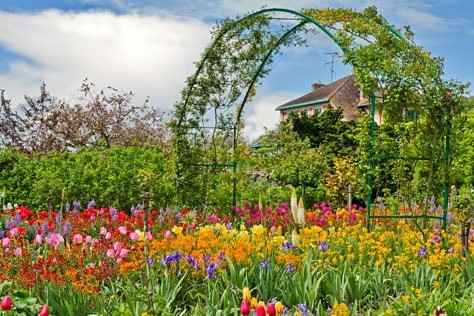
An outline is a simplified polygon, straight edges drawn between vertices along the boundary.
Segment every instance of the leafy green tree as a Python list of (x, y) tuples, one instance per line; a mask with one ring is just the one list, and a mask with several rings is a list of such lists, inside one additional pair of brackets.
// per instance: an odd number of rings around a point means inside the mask
[[(175, 104), (174, 118), (172, 124), (176, 172), (177, 201), (181, 203), (208, 203), (211, 198), (208, 192), (213, 192), (226, 179), (232, 184), (237, 174), (229, 172), (229, 168), (234, 168), (233, 164), (240, 160), (238, 147), (243, 142), (241, 136), (242, 123), (240, 117), (243, 102), (250, 100), (255, 93), (259, 81), (269, 72), (273, 57), (278, 51), (278, 36), (273, 33), (268, 19), (261, 17), (255, 17), (250, 19), (238, 20), (226, 19), (216, 26), (212, 33), (212, 42), (203, 53), (195, 74), (187, 79), (188, 84), (182, 92), (182, 100)], [(274, 54), (267, 55), (273, 50)]]
[[(321, 189), (325, 174), (328, 170), (328, 165), (331, 161), (324, 154), (319, 148), (312, 148), (308, 138), (302, 139), (293, 129), (292, 122), (285, 124), (281, 124), (278, 130), (268, 132), (267, 139), (271, 139), (271, 141), (266, 142), (264, 146), (254, 152), (250, 159), (253, 170), (268, 173), (271, 179), (284, 186), (287, 185), (304, 189), (312, 188), (315, 195), (311, 197), (314, 202), (323, 195)], [(288, 189), (288, 197), (292, 194)]]
[(304, 111), (301, 115), (297, 115), (290, 113), (289, 119), (292, 123), (293, 130), (303, 139), (308, 138), (312, 148), (321, 148), (328, 157), (340, 157), (354, 154), (358, 145), (354, 135), (356, 125), (356, 121), (343, 121), (342, 109), (330, 107), (320, 115), (316, 115), (308, 116)]

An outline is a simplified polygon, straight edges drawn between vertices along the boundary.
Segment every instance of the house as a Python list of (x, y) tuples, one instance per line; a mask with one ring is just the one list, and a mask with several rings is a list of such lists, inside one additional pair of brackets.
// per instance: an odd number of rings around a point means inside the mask
[[(363, 96), (356, 83), (356, 79), (354, 75), (349, 75), (327, 85), (316, 83), (312, 84), (312, 91), (309, 93), (281, 105), (275, 109), (280, 112), (280, 121), (286, 121), (290, 113), (298, 114), (304, 112), (308, 115), (317, 115), (323, 112), (330, 106), (334, 108), (342, 108), (343, 120), (353, 120), (359, 118), (364, 111), (368, 113), (370, 105), (368, 99)], [(376, 114), (375, 120), (380, 124), (381, 118)]]

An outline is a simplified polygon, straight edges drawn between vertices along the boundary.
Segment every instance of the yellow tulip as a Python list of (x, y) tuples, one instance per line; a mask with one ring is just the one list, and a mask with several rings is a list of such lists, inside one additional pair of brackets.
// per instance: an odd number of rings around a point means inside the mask
[(256, 298), (254, 297), (252, 297), (250, 303), (251, 303), (251, 307), (254, 309), (258, 306), (258, 302)]
[(282, 314), (284, 309), (284, 305), (279, 301), (278, 300), (275, 304), (275, 308), (277, 315), (278, 315)]
[(252, 297), (251, 294), (251, 293), (248, 287), (244, 287), (242, 290), (243, 298), (243, 300), (250, 301)]
[(175, 226), (170, 230), (173, 232), (173, 233), (177, 235), (181, 235), (183, 230), (183, 227)]

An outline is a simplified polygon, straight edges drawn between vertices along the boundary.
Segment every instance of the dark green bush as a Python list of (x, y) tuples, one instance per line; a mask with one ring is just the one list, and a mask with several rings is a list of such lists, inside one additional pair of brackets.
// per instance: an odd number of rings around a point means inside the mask
[(152, 193), (154, 204), (160, 206), (169, 205), (174, 195), (174, 188), (170, 179), (170, 165), (166, 158), (160, 150), (156, 149), (125, 147), (118, 147), (110, 149), (90, 150), (76, 152), (52, 153), (42, 156), (30, 156), (10, 150), (4, 150), (0, 152), (0, 190), (5, 192), (5, 202), (15, 203), (28, 206), (33, 209), (46, 209), (50, 206), (57, 209), (76, 200), (84, 206), (93, 198), (99, 206), (112, 206), (126, 210), (141, 202), (141, 192), (148, 191)]

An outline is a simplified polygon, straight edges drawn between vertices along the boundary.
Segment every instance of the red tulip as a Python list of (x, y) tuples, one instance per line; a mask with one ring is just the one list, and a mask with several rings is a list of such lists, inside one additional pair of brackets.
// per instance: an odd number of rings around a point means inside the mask
[(275, 306), (273, 303), (269, 303), (267, 306), (267, 312), (269, 316), (274, 316), (276, 315), (276, 311)]
[(49, 309), (48, 304), (47, 306), (46, 304), (41, 307), (41, 308), (38, 316), (49, 316)]
[(250, 313), (250, 303), (246, 300), (242, 300), (241, 304), (240, 311), (242, 315), (249, 315)]
[(256, 316), (266, 316), (266, 313), (265, 306), (259, 305), (258, 307), (257, 305), (256, 312)]
[(12, 306), (12, 300), (10, 296), (5, 296), (2, 298), (1, 305), (1, 309), (4, 310), (10, 310)]

